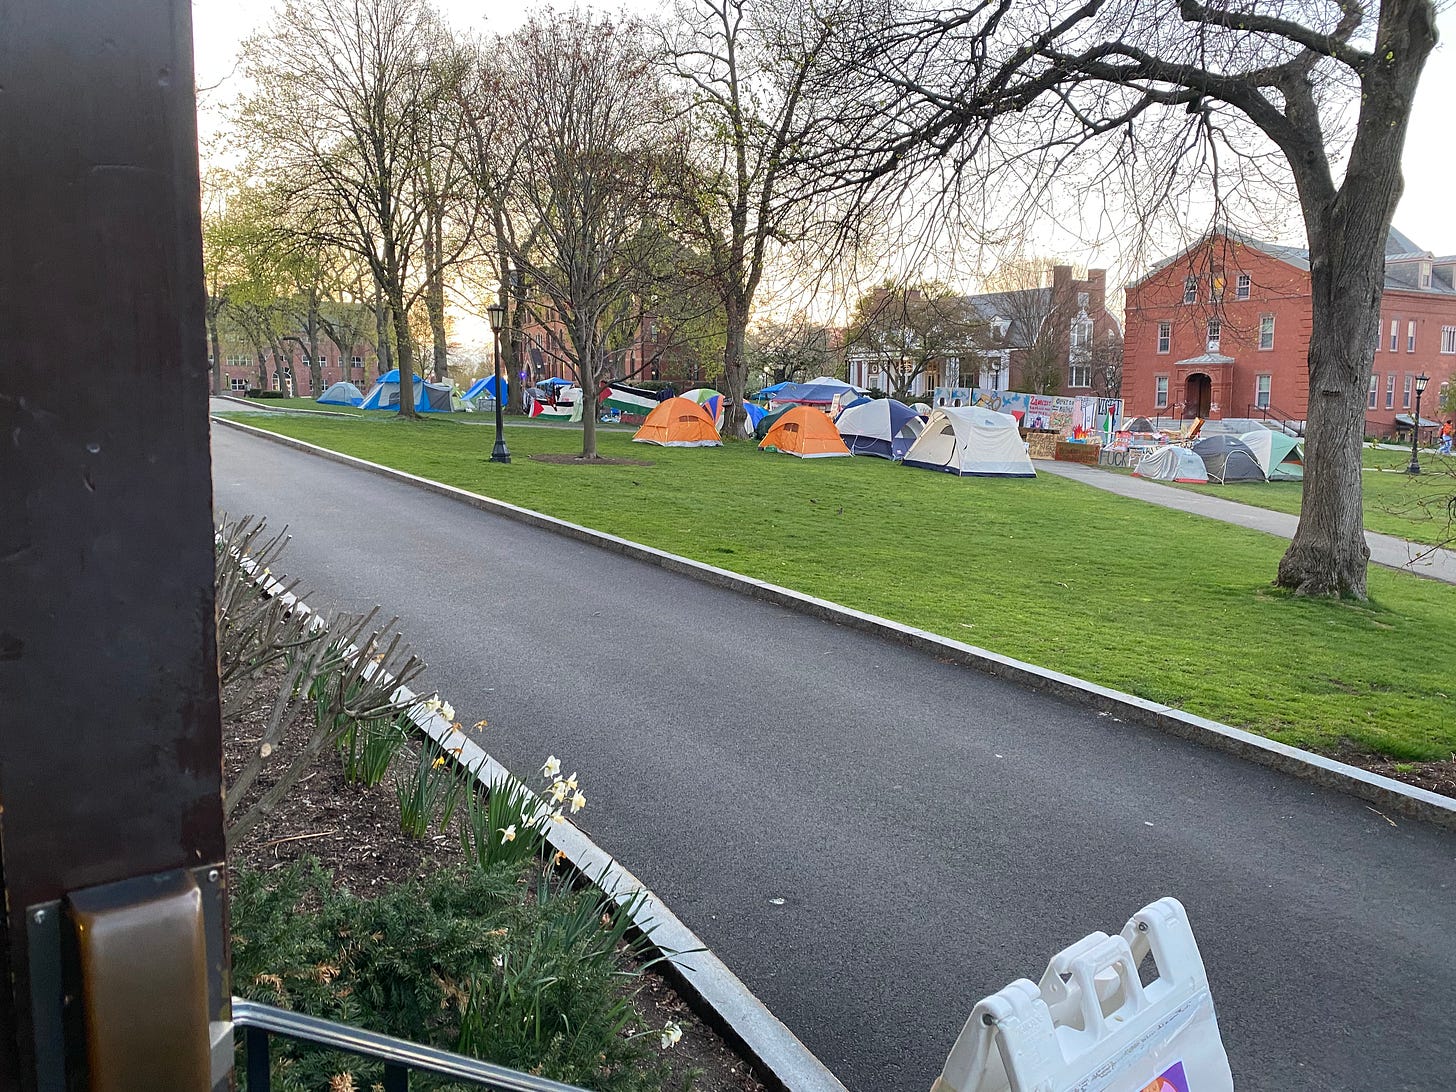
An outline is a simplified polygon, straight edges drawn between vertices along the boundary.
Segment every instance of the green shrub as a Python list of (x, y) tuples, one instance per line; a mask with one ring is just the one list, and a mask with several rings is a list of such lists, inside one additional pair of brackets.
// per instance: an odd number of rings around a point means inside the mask
[[(532, 890), (514, 867), (448, 872), (424, 882), (399, 884), (368, 900), (334, 888), (327, 874), (311, 862), (268, 873), (241, 870), (232, 888), (233, 988), (239, 996), (421, 1042), (605, 1092), (641, 1092), (662, 1087), (665, 1069), (655, 1052), (657, 1031), (642, 1026), (629, 1001), (637, 971), (628, 967), (628, 956), (641, 956), (641, 941), (629, 941), (627, 918), (596, 892), (573, 892), (565, 882), (543, 874)], [(380, 1069), (347, 1056), (322, 1053), (277, 1041), (274, 1050), (274, 1086), (284, 1092), (327, 1087), (330, 1076), (348, 1070), (362, 1089), (380, 1079)], [(410, 1087), (445, 1087), (416, 1079)]]

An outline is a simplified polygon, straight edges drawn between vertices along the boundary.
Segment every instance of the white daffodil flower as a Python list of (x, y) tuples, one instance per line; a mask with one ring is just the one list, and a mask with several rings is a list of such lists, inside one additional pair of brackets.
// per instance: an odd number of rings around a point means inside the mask
[(553, 778), (558, 775), (561, 767), (560, 761), (554, 755), (550, 755), (546, 761), (542, 768), (542, 776), (549, 778)]
[(572, 790), (576, 790), (578, 786), (577, 774), (574, 771), (566, 780), (567, 787)]
[(441, 708), (441, 713), (446, 720), (453, 722), (455, 718), (455, 711), (453, 706), (447, 701), (442, 703)]
[(676, 1045), (682, 1038), (682, 1028), (677, 1022), (669, 1021), (665, 1025), (661, 1034), (661, 1047), (665, 1050), (669, 1049)]
[(506, 827), (500, 829), (502, 843), (510, 842), (516, 839), (517, 833), (517, 829), (515, 824), (511, 824)]
[(568, 792), (565, 782), (557, 781), (551, 786), (550, 793), (552, 802), (556, 804), (560, 804), (566, 799)]
[(586, 800), (585, 796), (581, 792), (577, 792), (572, 796), (570, 809), (573, 814), (585, 806)]

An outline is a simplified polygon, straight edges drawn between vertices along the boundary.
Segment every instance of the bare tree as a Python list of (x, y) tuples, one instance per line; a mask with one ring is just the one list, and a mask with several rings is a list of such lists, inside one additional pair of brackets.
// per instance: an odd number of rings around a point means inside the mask
[(828, 328), (812, 321), (806, 313), (799, 312), (785, 319), (759, 318), (748, 328), (745, 345), (745, 356), (752, 380), (766, 386), (787, 381), (801, 381), (828, 372), (836, 363)]
[(1223, 212), (1292, 182), (1308, 239), (1313, 300), (1304, 496), (1298, 529), (1278, 568), (1277, 583), (1300, 594), (1365, 596), (1368, 553), (1363, 534), (1360, 443), (1384, 277), (1385, 243), (1402, 184), (1400, 164), (1413, 95), (1437, 35), (1433, 0), (1153, 0), (1087, 0), (1062, 6), (987, 1), (927, 13), (895, 7), (855, 7), (840, 47), (847, 87), (842, 123), (824, 144), (843, 166), (838, 182), (868, 193), (919, 165), (978, 184), (993, 170), (1022, 189), (1018, 217), (1063, 183), (1083, 152), (1084, 177), (1125, 182), (1131, 208), (1166, 214), (1179, 179), (1199, 178), (1208, 184), (1198, 195)]
[(941, 283), (923, 283), (911, 286), (884, 285), (860, 298), (846, 335), (846, 347), (849, 357), (862, 356), (878, 364), (884, 371), (890, 396), (905, 401), (912, 400), (914, 384), (933, 367), (943, 367), (949, 359), (975, 360), (989, 343), (987, 324), (968, 297)]
[(807, 208), (810, 192), (796, 173), (796, 153), (815, 117), (810, 90), (834, 23), (814, 17), (807, 8), (771, 0), (679, 0), (677, 35), (669, 44), (678, 76), (689, 86), (693, 107), (687, 168), (678, 174), (680, 227), (707, 259), (706, 274), (721, 297), (726, 324), (722, 389), (728, 404), (723, 436), (740, 436), (747, 375), (745, 337), (756, 294), (774, 250), (815, 235), (817, 227)]
[(583, 401), (583, 458), (597, 458), (596, 424), (599, 383), (608, 373), (608, 354), (617, 328), (633, 316), (632, 299), (650, 290), (650, 257), (658, 222), (653, 207), (661, 186), (660, 156), (667, 106), (641, 25), (579, 11), (533, 16), (524, 27), (500, 43), (502, 104), (509, 116), (530, 121), (516, 148), (506, 198), (535, 230), (530, 248), (512, 239), (513, 259), (543, 296), (550, 313), (544, 326), (577, 377)]
[[(236, 113), (235, 124), (256, 165), (254, 171), (273, 180), (281, 201), (311, 227), (317, 242), (334, 245), (359, 256), (368, 265), (379, 290), (393, 340), (394, 360), (400, 372), (400, 414), (414, 417), (413, 371), (415, 366), (409, 316), (411, 306), (464, 246), (445, 248), (442, 228), (430, 233), (453, 194), (467, 190), (462, 134), (440, 123), (453, 96), (454, 47), (434, 11), (422, 0), (286, 0), (266, 30), (245, 44), (246, 69), (256, 88)], [(427, 236), (433, 240), (428, 261), (424, 254)]]

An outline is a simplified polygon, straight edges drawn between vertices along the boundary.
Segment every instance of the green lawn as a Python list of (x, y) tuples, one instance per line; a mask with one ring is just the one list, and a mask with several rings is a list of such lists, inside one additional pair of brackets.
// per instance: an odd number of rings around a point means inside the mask
[[(1363, 477), (1365, 528), (1431, 545), (1447, 543), (1456, 531), (1451, 522), (1448, 500), (1456, 493), (1456, 458), (1423, 451), (1420, 457), (1423, 474), (1413, 476), (1404, 472), (1410, 461), (1410, 453), (1367, 448), (1364, 453), (1365, 473)], [(1302, 482), (1271, 482), (1235, 485), (1177, 485), (1177, 486), (1272, 510), (1296, 514), (1301, 510)]]
[(1447, 759), (1456, 749), (1456, 678), (1449, 653), (1456, 587), (1371, 567), (1369, 606), (1291, 599), (1269, 586), (1284, 542), (1258, 533), (1125, 499), (1046, 474), (1035, 480), (958, 479), (866, 458), (805, 461), (757, 452), (750, 446), (679, 450), (633, 445), (621, 432), (601, 435), (602, 454), (650, 460), (653, 466), (577, 466), (534, 463), (531, 453), (579, 451), (576, 430), (510, 427), (511, 466), (488, 464), (488, 434), (447, 421), (248, 418), (258, 425), (809, 593), (1256, 731), (1287, 743), (1335, 753), (1348, 744), (1404, 759)]

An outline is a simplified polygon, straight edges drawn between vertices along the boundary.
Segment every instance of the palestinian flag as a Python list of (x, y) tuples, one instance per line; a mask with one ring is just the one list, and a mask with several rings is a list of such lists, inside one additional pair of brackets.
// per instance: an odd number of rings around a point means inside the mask
[(608, 382), (605, 388), (605, 406), (616, 411), (646, 416), (659, 405), (659, 400), (655, 391), (639, 388), (616, 382)]

